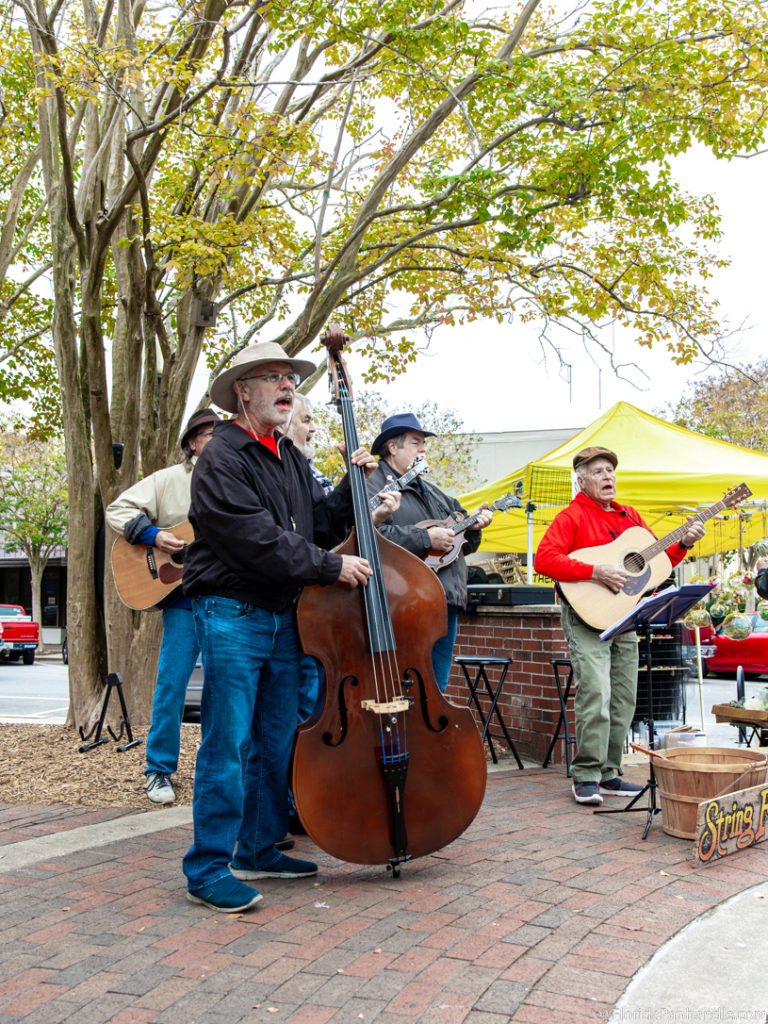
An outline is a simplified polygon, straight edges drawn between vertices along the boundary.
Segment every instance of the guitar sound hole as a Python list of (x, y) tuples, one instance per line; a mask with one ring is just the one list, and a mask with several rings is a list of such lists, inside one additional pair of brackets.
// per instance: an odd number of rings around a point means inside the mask
[(643, 571), (645, 567), (645, 559), (638, 553), (633, 552), (624, 557), (623, 566), (628, 573), (637, 574)]
[(185, 547), (178, 551), (170, 555), (169, 561), (176, 565), (181, 566), (183, 563), (186, 552), (186, 544)]

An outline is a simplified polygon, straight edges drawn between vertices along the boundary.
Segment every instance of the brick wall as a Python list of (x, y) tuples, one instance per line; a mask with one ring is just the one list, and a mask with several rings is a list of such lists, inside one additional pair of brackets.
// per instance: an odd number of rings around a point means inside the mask
[[(550, 658), (568, 656), (568, 648), (560, 625), (559, 608), (552, 606), (479, 606), (474, 613), (460, 615), (454, 655), (504, 655), (512, 658), (499, 706), (505, 723), (519, 753), (540, 764), (544, 758), (559, 716), (559, 704)], [(454, 664), (446, 694), (457, 703), (465, 703), (469, 695), (463, 671)], [(551, 758), (556, 763), (565, 763), (562, 735)], [(499, 670), (492, 667), (487, 674), (495, 681)], [(569, 707), (572, 723), (572, 700)]]

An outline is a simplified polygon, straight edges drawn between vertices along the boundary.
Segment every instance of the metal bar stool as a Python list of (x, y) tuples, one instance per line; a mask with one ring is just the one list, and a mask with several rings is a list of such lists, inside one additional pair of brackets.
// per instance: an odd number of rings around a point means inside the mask
[[(516, 760), (519, 769), (524, 767), (501, 715), (498, 703), (511, 660), (505, 656), (460, 656), (454, 659), (464, 673), (470, 693), (467, 703), (468, 708), (473, 702), (482, 723), (482, 741), (487, 741), (493, 762), (497, 765), (498, 759), (492, 741), (505, 739)], [(490, 702), (487, 715), (481, 706), (478, 692), (483, 683)], [(494, 687), (485, 670), (491, 666), (500, 666), (501, 673)], [(504, 735), (494, 734), (488, 730), (494, 713)], [(469, 668), (476, 668), (475, 680), (470, 677)]]
[[(564, 735), (567, 777), (571, 777), (571, 745), (575, 746), (576, 741), (570, 732), (567, 711), (567, 702), (573, 685), (573, 667), (569, 658), (552, 658), (551, 663), (553, 668), (560, 707), (560, 715), (551, 741), (543, 762), (542, 767), (546, 768), (562, 730)], [(565, 687), (563, 688), (563, 677), (560, 670), (568, 668), (568, 672)]]

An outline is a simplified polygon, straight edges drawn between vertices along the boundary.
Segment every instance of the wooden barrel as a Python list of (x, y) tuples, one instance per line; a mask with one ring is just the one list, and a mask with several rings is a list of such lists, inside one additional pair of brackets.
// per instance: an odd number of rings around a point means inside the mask
[(654, 758), (654, 769), (661, 801), (663, 830), (668, 834), (681, 838), (694, 839), (696, 835), (696, 821), (699, 802), (764, 783), (768, 767), (766, 754), (748, 749), (704, 747), (680, 747), (664, 750), (664, 759)]

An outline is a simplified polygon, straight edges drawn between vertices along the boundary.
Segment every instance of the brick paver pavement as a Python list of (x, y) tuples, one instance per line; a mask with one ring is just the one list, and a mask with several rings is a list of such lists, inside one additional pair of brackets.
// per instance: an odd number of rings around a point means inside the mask
[[(66, 855), (0, 876), (0, 1023), (51, 1024), (68, 1021), (84, 1024), (224, 1024), (279, 1022), (294, 1024), (408, 1024), (484, 1024), (604, 1022), (630, 980), (664, 942), (699, 915), (733, 895), (768, 878), (768, 848), (760, 845), (702, 869), (691, 867), (691, 843), (665, 835), (657, 817), (643, 842), (644, 813), (597, 816), (573, 803), (567, 781), (559, 769), (505, 769), (490, 775), (485, 805), (469, 831), (449, 848), (405, 866), (396, 880), (382, 868), (342, 864), (316, 850), (307, 838), (297, 842), (298, 855), (317, 857), (322, 869), (317, 879), (261, 882), (264, 899), (253, 913), (226, 916), (186, 902), (180, 860), (190, 842), (191, 826), (181, 826)], [(0, 806), (0, 845), (57, 829), (109, 819), (111, 812)]]

